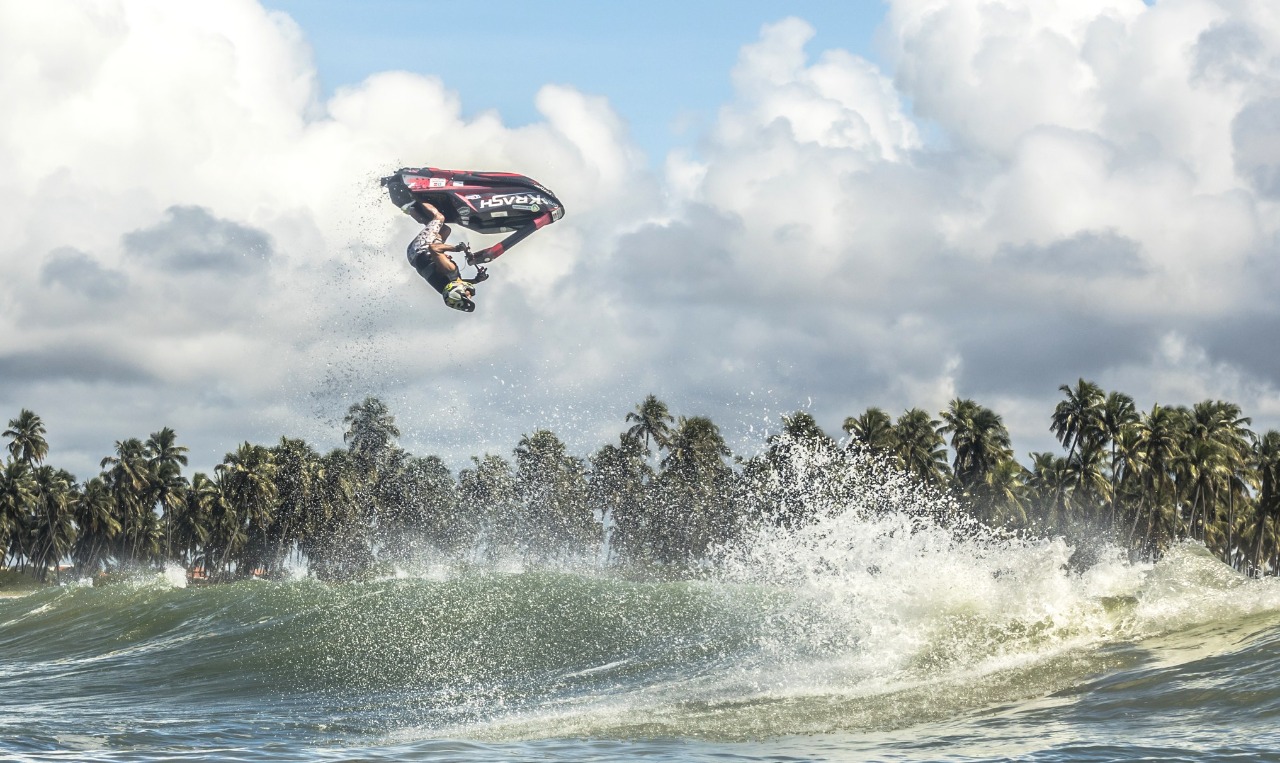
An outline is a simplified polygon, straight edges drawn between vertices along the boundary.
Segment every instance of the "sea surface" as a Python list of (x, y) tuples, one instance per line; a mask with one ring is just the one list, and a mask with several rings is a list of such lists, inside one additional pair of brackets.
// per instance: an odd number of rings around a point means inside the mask
[(329, 584), (307, 579), (187, 587), (179, 573), (143, 574), (110, 586), (69, 585), (0, 601), (0, 761), (805, 761), (904, 760), (955, 761), (1280, 760), (1280, 582), (1242, 577), (1193, 544), (1176, 548), (1156, 564), (1133, 563), (1104, 544), (1084, 551), (1059, 539), (1029, 540), (959, 532), (893, 512), (874, 519), (835, 516), (799, 534), (764, 534), (690, 581), (643, 582), (589, 563), (446, 566), (429, 561), (373, 582)]

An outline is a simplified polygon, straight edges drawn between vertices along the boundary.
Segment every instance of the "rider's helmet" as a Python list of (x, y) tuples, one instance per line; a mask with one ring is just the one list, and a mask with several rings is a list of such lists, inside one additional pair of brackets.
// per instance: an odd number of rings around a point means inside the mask
[(448, 284), (443, 293), (444, 301), (448, 307), (465, 312), (474, 312), (476, 305), (470, 298), (475, 294), (473, 286), (468, 282), (458, 279)]

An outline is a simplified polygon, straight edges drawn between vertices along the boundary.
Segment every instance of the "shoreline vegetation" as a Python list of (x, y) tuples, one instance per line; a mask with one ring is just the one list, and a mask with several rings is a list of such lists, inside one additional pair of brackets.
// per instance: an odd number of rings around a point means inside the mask
[(273, 446), (242, 443), (208, 474), (183, 475), (187, 452), (172, 429), (118, 442), (87, 482), (43, 462), (49, 451), (41, 418), (26, 408), (7, 425), (7, 457), (0, 474), (0, 591), (23, 592), (47, 584), (177, 564), (196, 582), (283, 577), (304, 562), (310, 576), (331, 581), (362, 579), (421, 558), (482, 561), (487, 550), (537, 561), (568, 553), (595, 558), (607, 541), (610, 564), (660, 575), (691, 575), (713, 550), (761, 527), (798, 528), (813, 521), (820, 510), (799, 496), (823, 477), (797, 464), (821, 461), (845, 470), (881, 467), (905, 473), (957, 517), (1035, 536), (1102, 537), (1138, 558), (1153, 559), (1185, 539), (1202, 543), (1223, 562), (1250, 576), (1276, 575), (1280, 561), (1280, 432), (1254, 433), (1237, 404), (1209, 399), (1189, 407), (1156, 405), (1142, 413), (1130, 397), (1083, 380), (1063, 387), (1049, 424), (1065, 453), (1030, 452), (1026, 467), (1016, 459), (1001, 415), (969, 399), (955, 399), (936, 417), (916, 407), (894, 418), (875, 406), (845, 420), (843, 441), (826, 435), (806, 411), (782, 417), (782, 428), (755, 457), (734, 456), (709, 417), (676, 417), (652, 394), (625, 416), (626, 431), (585, 459), (573, 456), (553, 432), (541, 429), (522, 437), (509, 458), (487, 453), (455, 476), (439, 457), (411, 455), (396, 444), (399, 433), (389, 409), (374, 396), (349, 408), (343, 447), (322, 454), (302, 440), (283, 437)]

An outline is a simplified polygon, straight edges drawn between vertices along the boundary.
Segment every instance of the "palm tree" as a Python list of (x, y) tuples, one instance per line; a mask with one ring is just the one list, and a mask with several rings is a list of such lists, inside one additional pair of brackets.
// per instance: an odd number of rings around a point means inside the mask
[[(1207, 400), (1193, 406), (1190, 437), (1197, 441), (1207, 441), (1213, 444), (1213, 457), (1211, 463), (1214, 474), (1212, 480), (1203, 480), (1200, 504), (1202, 524), (1201, 539), (1208, 541), (1207, 535), (1214, 534), (1212, 541), (1221, 547), (1225, 559), (1233, 554), (1237, 502), (1247, 499), (1254, 477), (1249, 466), (1256, 436), (1249, 428), (1251, 419), (1242, 415), (1241, 409), (1234, 403)], [(1225, 499), (1227, 506), (1227, 514), (1222, 523), (1215, 520)]]
[(0, 472), (0, 568), (16, 545), (20, 548), (21, 540), (20, 535), (25, 527), (25, 518), (36, 499), (37, 487), (31, 470), (26, 461), (16, 459), (7, 463)]
[(162, 512), (166, 544), (165, 559), (171, 559), (173, 513), (184, 500), (188, 485), (187, 481), (181, 474), (181, 467), (188, 465), (187, 448), (176, 444), (176, 433), (170, 427), (165, 427), (158, 432), (152, 433), (144, 445), (150, 474), (149, 501), (151, 506), (159, 505)]
[(1226, 487), (1227, 507), (1227, 515), (1226, 519), (1227, 535), (1224, 547), (1224, 557), (1239, 570), (1248, 561), (1242, 546), (1243, 538), (1237, 534), (1244, 521), (1244, 516), (1252, 505), (1256, 507), (1256, 502), (1253, 498), (1258, 493), (1260, 476), (1252, 457), (1253, 448), (1257, 443), (1256, 435), (1244, 463), (1229, 473)]
[(289, 547), (300, 542), (306, 531), (309, 517), (320, 511), (322, 471), (320, 454), (303, 440), (282, 437), (279, 443), (270, 450), (275, 469), (274, 479), (278, 501), (269, 533), (273, 543), (272, 562), (283, 563)]
[(218, 485), (204, 473), (197, 472), (184, 492), (181, 503), (174, 510), (171, 523), (166, 532), (173, 545), (172, 550), (179, 554), (184, 567), (191, 573), (197, 565), (203, 566), (206, 575), (211, 571), (212, 563), (206, 554), (201, 565), (201, 552), (210, 550), (208, 546), (213, 530), (214, 514), (222, 497)]
[(1146, 441), (1139, 421), (1122, 429), (1115, 442), (1116, 452), (1113, 474), (1113, 506), (1111, 527), (1118, 535), (1124, 526), (1129, 528), (1125, 541), (1131, 542), (1140, 517), (1145, 516), (1151, 497), (1146, 490), (1149, 467), (1147, 462)]
[(395, 424), (395, 420), (384, 403), (377, 398), (369, 396), (361, 403), (352, 405), (343, 421), (348, 427), (344, 435), (344, 441), (357, 462), (366, 470), (372, 470), (384, 464), (395, 447), (395, 441), (401, 434)]
[[(246, 576), (254, 571), (258, 563), (265, 562), (267, 541), (266, 530), (272, 520), (278, 495), (275, 480), (276, 468), (270, 449), (244, 442), (232, 453), (226, 454), (223, 462), (215, 467), (222, 493), (226, 501), (234, 510), (239, 526), (245, 537), (245, 544), (254, 541), (254, 547), (245, 549), (250, 553), (237, 560), (246, 563), (236, 569), (240, 576)], [(227, 548), (221, 566), (225, 571), (234, 549)], [(228, 537), (237, 541), (239, 533), (229, 532)]]
[(1122, 477), (1125, 465), (1122, 457), (1121, 442), (1125, 435), (1140, 419), (1133, 399), (1128, 395), (1117, 392), (1110, 392), (1102, 406), (1101, 425), (1102, 434), (1110, 445), (1110, 455), (1111, 499), (1109, 525), (1114, 528), (1116, 520)]
[(136, 516), (127, 532), (131, 559), (142, 564), (154, 566), (158, 563), (162, 563), (164, 531), (158, 514), (152, 510), (146, 510)]
[(101, 477), (94, 477), (86, 485), (74, 508), (74, 518), (78, 531), (71, 553), (77, 567), (78, 574), (95, 573), (105, 565), (111, 548), (115, 546), (122, 526), (116, 514), (116, 508), (107, 482)]
[(3, 436), (11, 439), (8, 448), (11, 457), (32, 466), (42, 463), (48, 453), (48, 445), (45, 439), (46, 429), (40, 417), (24, 407), (18, 417), (8, 422), (9, 428), (3, 432)]
[(638, 438), (642, 436), (644, 440), (645, 452), (649, 454), (651, 441), (657, 444), (660, 449), (666, 448), (671, 434), (670, 424), (675, 421), (674, 417), (670, 414), (667, 405), (650, 393), (641, 404), (637, 405), (635, 411), (626, 414), (625, 422), (636, 422), (626, 433)]
[(877, 453), (887, 453), (892, 451), (896, 445), (895, 433), (891, 419), (888, 414), (878, 407), (871, 407), (858, 417), (846, 417), (842, 428), (851, 439), (850, 444), (857, 443)]
[(397, 475), (395, 483), (396, 496), (384, 499), (384, 504), (398, 507), (392, 529), (401, 557), (406, 559), (424, 544), (437, 550), (454, 550), (459, 540), (454, 531), (459, 520), (456, 483), (448, 466), (438, 456), (408, 457)]
[[(660, 506), (664, 515), (648, 545), (655, 550), (660, 561), (667, 563), (682, 563), (699, 557), (715, 542), (726, 540), (732, 533), (729, 495), (732, 472), (725, 460), (733, 456), (715, 424), (707, 417), (682, 417), (668, 443), (667, 454), (661, 462), (663, 471), (659, 478)], [(792, 423), (799, 429), (808, 429), (796, 416)]]
[(210, 497), (208, 521), (208, 533), (203, 550), (203, 565), (209, 578), (230, 578), (232, 561), (241, 555), (248, 540), (245, 520), (238, 506), (228, 497), (223, 484), (223, 473), (215, 468), (215, 475), (212, 481), (214, 488)]
[(804, 410), (782, 417), (783, 431), (767, 438), (768, 447), (761, 460), (753, 459), (747, 465), (738, 484), (749, 489), (737, 498), (742, 505), (742, 513), (788, 527), (797, 527), (808, 523), (822, 510), (833, 505), (848, 474), (846, 467), (849, 462), (834, 440), (824, 433), (811, 414)]
[(188, 465), (187, 447), (176, 445), (176, 434), (172, 428), (164, 427), (159, 431), (151, 434), (145, 445), (149, 460), (149, 464), (156, 468), (184, 466)]
[(798, 411), (793, 414), (783, 416), (783, 433), (769, 437), (769, 443), (773, 444), (784, 439), (793, 443), (805, 443), (812, 447), (824, 449), (829, 449), (834, 446), (834, 442), (820, 427), (813, 416), (805, 411)]
[[(1162, 547), (1177, 538), (1179, 526), (1179, 512), (1178, 497), (1174, 480), (1175, 469), (1183, 457), (1181, 446), (1186, 425), (1185, 409), (1163, 407), (1157, 404), (1136, 424), (1135, 431), (1143, 456), (1142, 478), (1147, 524), (1142, 543), (1143, 549), (1150, 554), (1158, 553)], [(1141, 515), (1136, 512), (1130, 533), (1131, 540)]]
[(307, 514), (298, 539), (299, 550), (307, 557), (312, 574), (323, 580), (351, 579), (361, 574), (371, 560), (368, 531), (357, 503), (362, 476), (353, 456), (348, 450), (336, 449), (321, 457), (316, 475), (318, 500)]
[(983, 502), (986, 513), (985, 521), (993, 526), (1024, 527), (1028, 522), (1023, 498), (1026, 478), (1028, 474), (1026, 469), (1010, 457), (999, 461), (991, 471), (981, 487)]
[(951, 447), (954, 453), (953, 472), (958, 486), (962, 492), (971, 492), (975, 487), (988, 481), (990, 475), (1002, 461), (1012, 457), (1010, 437), (999, 415), (969, 399), (955, 399), (950, 402), (947, 410), (940, 414), (945, 424), (939, 431), (951, 434)]
[(900, 468), (930, 484), (942, 484), (948, 473), (946, 442), (940, 430), (942, 422), (934, 419), (923, 409), (913, 407), (899, 416), (893, 430), (894, 450)]
[(115, 442), (116, 455), (102, 458), (103, 476), (115, 506), (114, 512), (121, 525), (121, 530), (115, 537), (114, 557), (121, 560), (142, 561), (146, 558), (152, 527), (153, 512), (147, 502), (147, 491), (152, 481), (144, 443), (135, 438)]
[(600, 527), (595, 522), (587, 504), (585, 466), (581, 460), (568, 454), (564, 443), (549, 430), (539, 430), (530, 435), (523, 436), (513, 452), (516, 460), (516, 492), (525, 513), (524, 531), (528, 539), (540, 542), (543, 552), (570, 543), (581, 544), (598, 540)]
[(1052, 417), (1051, 430), (1068, 451), (1069, 462), (1083, 441), (1095, 441), (1101, 438), (1103, 429), (1102, 425), (1103, 409), (1105, 402), (1104, 394), (1100, 387), (1081, 378), (1074, 389), (1065, 384), (1058, 387), (1068, 398), (1056, 406)]
[(1105, 455), (1101, 442), (1093, 438), (1087, 438), (1073, 458), (1066, 461), (1067, 476), (1072, 484), (1072, 496), (1077, 507), (1085, 511), (1087, 516), (1098, 517), (1110, 502), (1112, 497), (1112, 485), (1105, 473), (1104, 459)]
[(1068, 521), (1072, 504), (1072, 487), (1068, 465), (1066, 458), (1047, 452), (1031, 452), (1032, 467), (1026, 479), (1026, 485), (1032, 497), (1044, 511), (1044, 520), (1048, 529), (1060, 532)]
[(1280, 466), (1280, 432), (1270, 430), (1258, 440), (1253, 452), (1253, 463), (1258, 475), (1259, 490), (1252, 531), (1254, 543), (1252, 557), (1252, 574), (1261, 577), (1265, 569), (1263, 550), (1265, 541), (1269, 536), (1275, 549), (1274, 539), (1280, 530)]
[(1182, 453), (1176, 464), (1177, 484), (1180, 498), (1189, 504), (1188, 534), (1223, 552), (1224, 558), (1230, 558), (1234, 541), (1234, 508), (1229, 508), (1225, 522), (1219, 521), (1223, 503), (1234, 507), (1236, 497), (1244, 497), (1250, 477), (1247, 467), (1253, 433), (1247, 429), (1248, 419), (1240, 416), (1239, 408), (1233, 404), (1207, 400), (1195, 404), (1187, 416), (1180, 446)]
[(515, 474), (510, 463), (500, 456), (486, 453), (484, 458), (472, 456), (473, 467), (461, 470), (458, 479), (458, 490), (461, 513), (466, 519), (462, 532), (494, 552), (507, 548), (514, 544), (519, 536), (517, 511), (518, 501)]
[(642, 557), (649, 524), (655, 521), (651, 487), (655, 476), (653, 469), (644, 458), (644, 448), (638, 437), (625, 431), (619, 437), (619, 445), (605, 445), (591, 458), (588, 476), (588, 498), (592, 506), (599, 507), (603, 525), (611, 530), (606, 538), (607, 550), (611, 555), (616, 552), (634, 560)]
[(1225, 464), (1220, 447), (1212, 441), (1188, 434), (1181, 446), (1182, 456), (1177, 463), (1177, 478), (1179, 494), (1190, 503), (1190, 512), (1187, 521), (1187, 535), (1203, 541), (1207, 530), (1205, 519), (1197, 517), (1207, 517), (1213, 513), (1219, 488), (1225, 483)]
[(72, 508), (76, 498), (74, 490), (75, 477), (64, 471), (41, 465), (35, 472), (36, 495), (35, 510), (30, 530), (30, 561), (40, 572), (41, 580), (48, 582), (48, 572), (52, 568), (56, 582), (60, 582), (60, 564), (72, 548), (76, 534)]

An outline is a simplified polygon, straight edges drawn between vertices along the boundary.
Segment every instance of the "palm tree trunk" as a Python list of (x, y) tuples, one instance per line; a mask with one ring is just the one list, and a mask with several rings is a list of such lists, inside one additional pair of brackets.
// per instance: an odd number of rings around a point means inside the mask
[(1258, 525), (1257, 537), (1255, 543), (1255, 547), (1252, 561), (1255, 570), (1251, 571), (1251, 577), (1255, 571), (1258, 578), (1262, 578), (1262, 548), (1263, 542), (1266, 532), (1266, 524), (1267, 520), (1264, 516)]
[(1231, 566), (1238, 570), (1239, 566), (1234, 563), (1235, 554), (1234, 547), (1234, 524), (1236, 520), (1234, 495), (1235, 497), (1235, 492), (1229, 488), (1229, 504), (1227, 534), (1227, 552), (1232, 556), (1233, 562)]
[(1138, 504), (1135, 508), (1134, 513), (1133, 521), (1130, 528), (1127, 539), (1127, 545), (1132, 549), (1138, 525), (1142, 516), (1145, 503), (1145, 497), (1140, 497)]
[(1110, 511), (1108, 521), (1108, 530), (1112, 532), (1115, 528), (1116, 517), (1118, 504), (1119, 482), (1119, 476), (1116, 461), (1116, 444), (1113, 437), (1111, 440), (1111, 466), (1112, 470), (1111, 479), (1111, 485), (1112, 491)]

